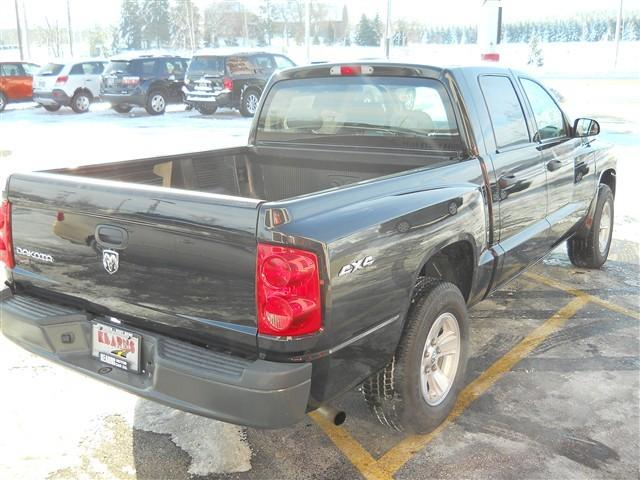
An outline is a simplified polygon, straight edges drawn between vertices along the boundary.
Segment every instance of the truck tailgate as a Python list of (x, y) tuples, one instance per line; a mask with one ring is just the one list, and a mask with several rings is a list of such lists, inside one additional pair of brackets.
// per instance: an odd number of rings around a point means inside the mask
[(12, 175), (8, 185), (8, 198), (12, 205), (12, 228), (16, 266), (13, 277), (17, 287), (47, 295), (63, 294), (66, 301), (77, 302), (89, 310), (133, 322), (138, 321), (170, 331), (177, 337), (185, 337), (209, 345), (220, 344), (231, 349), (234, 345), (254, 355), (256, 342), (255, 287), (256, 226), (260, 201), (256, 200), (45, 173)]

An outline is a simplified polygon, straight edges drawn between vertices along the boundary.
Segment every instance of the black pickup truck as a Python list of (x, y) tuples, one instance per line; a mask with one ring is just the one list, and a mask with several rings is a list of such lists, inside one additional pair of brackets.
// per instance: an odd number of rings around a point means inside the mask
[(360, 384), (367, 402), (380, 420), (394, 428), (425, 432), (434, 428), (449, 412), (461, 387), (468, 356), (469, 324), (467, 310), (566, 240), (571, 261), (579, 267), (596, 268), (606, 262), (612, 234), (616, 165), (608, 146), (594, 140), (600, 129), (595, 120), (579, 119), (572, 123), (541, 83), (525, 74), (502, 68), (441, 68), (409, 64), (358, 63), (305, 66), (277, 72), (266, 86), (245, 147), (15, 175), (8, 178), (0, 220), (0, 260), (7, 265), (8, 284), (2, 303), (2, 333), (29, 351), (136, 394), (190, 412), (239, 424), (273, 428), (288, 425)]

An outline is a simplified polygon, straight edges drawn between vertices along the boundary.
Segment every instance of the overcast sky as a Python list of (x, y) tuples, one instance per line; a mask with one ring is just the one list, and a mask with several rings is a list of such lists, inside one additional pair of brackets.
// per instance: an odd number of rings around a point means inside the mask
[[(479, 9), (484, 0), (392, 0), (392, 17), (412, 19), (431, 24), (473, 24), (477, 22)], [(570, 17), (581, 11), (600, 11), (605, 10), (616, 11), (620, 0), (502, 0), (504, 20), (508, 22), (529, 19)], [(75, 29), (84, 29), (96, 24), (106, 26), (118, 24), (121, 0), (70, 0), (72, 19)], [(45, 25), (45, 17), (52, 23), (58, 22), (62, 25), (66, 25), (66, 0), (18, 0), (19, 5), (24, 5), (30, 26)], [(323, 3), (332, 3), (340, 6), (347, 4), (351, 22), (357, 21), (362, 13), (374, 15), (377, 11), (384, 17), (387, 0), (360, 0), (338, 1), (329, 0)], [(14, 0), (0, 0), (0, 28), (15, 28)], [(640, 10), (640, 0), (623, 0), (623, 11)], [(262, 0), (245, 0), (244, 2), (256, 11)], [(203, 10), (213, 0), (195, 0), (196, 4)], [(273, 4), (279, 0), (270, 0)]]

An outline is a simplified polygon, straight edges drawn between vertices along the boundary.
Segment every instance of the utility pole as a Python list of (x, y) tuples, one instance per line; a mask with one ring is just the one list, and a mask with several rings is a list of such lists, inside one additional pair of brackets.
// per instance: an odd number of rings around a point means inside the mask
[(619, 50), (619, 45), (621, 33), (622, 19), (623, 0), (620, 0), (618, 12), (616, 21), (615, 36), (615, 47), (614, 64), (614, 68), (618, 67), (617, 66)]
[(71, 22), (70, 4), (70, 0), (67, 0), (67, 8), (68, 30), (68, 35), (69, 41), (70, 55), (72, 56), (74, 55), (73, 50), (73, 36)]
[(243, 13), (243, 18), (244, 38), (244, 47), (248, 47), (249, 42), (248, 38), (248, 34), (247, 13), (247, 9), (245, 4), (240, 4), (242, 5)]
[(310, 52), (310, 0), (305, 0), (305, 35), (306, 57), (307, 63), (311, 63)]
[(20, 20), (18, 5), (18, 0), (14, 0), (15, 8), (16, 22), (18, 42), (20, 54), (20, 60), (22, 61), (24, 60), (24, 56), (22, 40), (22, 36)]
[(27, 11), (24, 0), (22, 2), (22, 8), (24, 24), (25, 32), (25, 38), (26, 56), (28, 59), (31, 58), (30, 45), (30, 38), (28, 22)]
[(391, 0), (388, 0), (387, 3), (386, 22), (385, 33), (384, 46), (385, 56), (388, 61), (390, 57), (391, 28)]

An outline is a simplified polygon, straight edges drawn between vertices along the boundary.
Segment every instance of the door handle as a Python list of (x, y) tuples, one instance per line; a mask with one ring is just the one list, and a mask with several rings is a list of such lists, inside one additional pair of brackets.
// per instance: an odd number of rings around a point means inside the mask
[(562, 161), (556, 159), (548, 162), (547, 162), (546, 166), (548, 171), (555, 171), (561, 168), (563, 164)]
[(128, 234), (126, 230), (118, 227), (107, 225), (98, 225), (96, 228), (96, 239), (97, 243), (104, 247), (113, 248), (125, 248), (128, 242)]
[(510, 174), (508, 175), (504, 175), (500, 177), (498, 181), (498, 185), (501, 189), (505, 189), (514, 185), (517, 183), (517, 179), (516, 175)]

